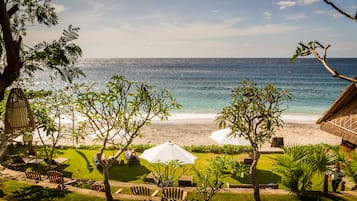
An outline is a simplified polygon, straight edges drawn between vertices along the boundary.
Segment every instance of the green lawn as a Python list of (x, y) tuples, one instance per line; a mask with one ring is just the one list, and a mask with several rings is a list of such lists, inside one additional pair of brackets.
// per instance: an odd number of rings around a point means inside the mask
[[(103, 176), (100, 169), (96, 168), (93, 158), (99, 150), (87, 149), (79, 149), (67, 148), (65, 149), (58, 149), (56, 153), (56, 157), (62, 157), (70, 159), (62, 165), (57, 167), (56, 169), (64, 173), (65, 176), (71, 178), (80, 179), (103, 180)], [(145, 160), (140, 159), (140, 165), (129, 166), (123, 156), (118, 161), (122, 160), (126, 163), (122, 166), (115, 166), (110, 168), (110, 179), (112, 180), (126, 182), (134, 182), (138, 183), (142, 182), (142, 178), (147, 174), (153, 170), (153, 166)], [(287, 188), (280, 183), (281, 177), (274, 172), (272, 157), (273, 158), (278, 154), (262, 154), (258, 164), (257, 177), (259, 183), (278, 183), (280, 189), (285, 189)], [(217, 156), (225, 157), (228, 159), (232, 159), (242, 161), (248, 154), (231, 155), (227, 155), (207, 153), (194, 153), (197, 157), (194, 167), (198, 169), (203, 169), (207, 166), (207, 161)], [(241, 193), (239, 194), (221, 193), (217, 193), (213, 200), (254, 200), (253, 195)], [(292, 201), (299, 200), (317, 200), (308, 198), (300, 199), (291, 194), (287, 195), (266, 195), (262, 194), (262, 200), (288, 200)], [(12, 181), (5, 182), (5, 189), (4, 191), (6, 194), (13, 193), (15, 189), (26, 188), (26, 185)], [(238, 178), (227, 172), (224, 176), (224, 183), (228, 182), (233, 183), (250, 183), (248, 177)], [(94, 198), (91, 198), (81, 195), (71, 193), (65, 195), (65, 198), (58, 198), (54, 200), (93, 200)], [(318, 191), (322, 191), (322, 176), (314, 178), (312, 190)], [(185, 165), (185, 174), (194, 175), (193, 165)], [(44, 163), (42, 167), (32, 167), (35, 169), (40, 171), (45, 175), (44, 167)], [(108, 150), (104, 152), (107, 157), (113, 155), (112, 150)], [(323, 198), (319, 200), (343, 200), (335, 197), (333, 198)], [(189, 193), (189, 198), (195, 198), (197, 195), (193, 193)], [(124, 193), (132, 194), (129, 189), (124, 189)], [(344, 198), (344, 200), (354, 200), (356, 198)], [(100, 200), (98, 197), (94, 200)]]
[[(76, 149), (68, 148), (66, 149), (58, 149), (56, 153), (56, 157), (62, 157), (70, 159), (62, 165), (56, 168), (63, 173), (67, 177), (78, 179), (83, 179), (102, 180), (103, 176), (100, 169), (96, 168), (93, 158), (99, 150), (85, 149)], [(128, 166), (128, 165), (123, 155), (119, 160), (124, 160), (125, 165), (121, 166), (113, 166), (110, 170), (110, 179), (125, 182), (142, 182), (142, 178), (153, 170), (153, 166), (142, 158), (140, 161), (140, 165)], [(257, 168), (257, 177), (259, 183), (278, 183), (280, 189), (285, 189), (287, 188), (280, 183), (281, 176), (274, 172), (272, 157), (273, 158), (278, 154), (261, 154)], [(207, 164), (207, 160), (211, 159), (217, 156), (226, 157), (228, 160), (231, 159), (242, 161), (248, 154), (231, 155), (227, 155), (208, 153), (194, 153), (197, 158), (194, 165), (197, 169), (201, 169), (205, 168)], [(229, 173), (224, 175), (224, 182), (235, 183), (250, 183), (249, 179), (247, 176), (243, 178), (237, 177)], [(323, 183), (323, 176), (314, 178), (312, 190), (322, 191)], [(194, 175), (193, 165), (185, 165), (185, 174)], [(105, 150), (105, 156), (109, 156), (113, 155), (113, 151), (109, 150)], [(45, 174), (44, 170), (38, 169)]]

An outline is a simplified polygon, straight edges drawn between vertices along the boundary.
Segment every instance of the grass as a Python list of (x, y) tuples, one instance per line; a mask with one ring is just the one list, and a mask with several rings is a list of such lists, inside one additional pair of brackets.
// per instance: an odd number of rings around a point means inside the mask
[[(80, 149), (66, 148), (64, 149), (57, 149), (56, 157), (62, 157), (70, 159), (63, 165), (57, 167), (57, 170), (63, 172), (66, 177), (78, 179), (103, 180), (103, 176), (100, 169), (96, 168), (93, 158), (99, 150), (92, 149)], [(110, 170), (110, 179), (116, 181), (140, 183), (147, 174), (154, 170), (153, 166), (145, 160), (140, 160), (140, 165), (128, 166), (128, 165), (123, 155), (118, 159), (125, 162), (125, 166), (113, 166)], [(281, 184), (281, 176), (274, 172), (273, 162), (273, 158), (279, 154), (261, 154), (257, 168), (257, 179), (259, 183), (278, 183), (280, 189), (288, 189)], [(225, 157), (228, 160), (234, 160), (241, 161), (249, 155), (245, 154), (229, 155), (207, 153), (194, 153), (197, 158), (194, 167), (197, 169), (203, 169), (207, 166), (207, 161), (217, 156)], [(237, 177), (228, 172), (228, 173), (224, 175), (224, 182), (235, 183), (251, 183), (247, 175), (243, 178)], [(323, 176), (315, 177), (313, 183), (312, 190), (316, 190), (321, 191), (323, 187)], [(185, 175), (194, 175), (193, 165), (184, 165)], [(112, 150), (105, 150), (105, 156), (110, 156), (114, 154)], [(45, 174), (45, 170), (42, 168), (37, 169), (33, 168)]]
[[(70, 159), (65, 164), (57, 167), (57, 170), (63, 172), (66, 177), (78, 179), (103, 180), (103, 176), (100, 169), (96, 168), (93, 159), (97, 152), (97, 150), (89, 149), (79, 149), (67, 148), (65, 149), (58, 149), (56, 153), (56, 157), (62, 157)], [(144, 176), (153, 170), (153, 166), (145, 160), (140, 160), (140, 165), (130, 166), (129, 167), (123, 155), (119, 160), (125, 161), (125, 166), (119, 166), (111, 167), (110, 172), (110, 179), (116, 181), (141, 183)], [(274, 172), (273, 158), (277, 156), (277, 154), (262, 154), (258, 164), (257, 178), (259, 183), (278, 183), (280, 189), (288, 189), (280, 183), (281, 176)], [(207, 161), (217, 156), (226, 157), (226, 159), (231, 160), (231, 159), (241, 161), (249, 155), (245, 154), (228, 155), (208, 153), (194, 153), (197, 157), (194, 168), (203, 169), (207, 166)], [(261, 194), (262, 200), (288, 200), (292, 201), (299, 200), (342, 200), (351, 201), (356, 198), (340, 198), (336, 197), (330, 198), (321, 197), (321, 199), (314, 195), (301, 198), (299, 198), (291, 194), (285, 195), (275, 195)], [(254, 200), (253, 195), (249, 193), (231, 194), (233, 193), (217, 193), (213, 200), (238, 200)], [(19, 189), (25, 189), (29, 190), (29, 186), (15, 181), (6, 181), (4, 191), (7, 194), (11, 194)], [(53, 200), (102, 200), (98, 198), (91, 198), (84, 195), (80, 195), (73, 193), (68, 193), (64, 198), (60, 197)], [(228, 173), (224, 175), (224, 182), (237, 183), (250, 183), (249, 178), (248, 177), (238, 178)], [(318, 191), (322, 191), (322, 176), (314, 178), (312, 190)], [(194, 175), (193, 165), (185, 165), (185, 174), (190, 175)], [(45, 174), (44, 166), (40, 167), (32, 167), (35, 169)], [(194, 192), (188, 194), (189, 199), (193, 199), (197, 196)], [(104, 155), (109, 156), (113, 155), (112, 150), (106, 150)], [(123, 193), (131, 194), (130, 189), (124, 189)]]

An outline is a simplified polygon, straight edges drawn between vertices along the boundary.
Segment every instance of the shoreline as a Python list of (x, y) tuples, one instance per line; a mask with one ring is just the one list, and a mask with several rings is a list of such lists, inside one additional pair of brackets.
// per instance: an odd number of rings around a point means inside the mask
[[(217, 115), (218, 114), (210, 113), (172, 113), (166, 121), (161, 121), (157, 119), (155, 119), (151, 122), (156, 123), (167, 123), (178, 124), (187, 122), (196, 123), (209, 123), (214, 122), (214, 120)], [(286, 114), (282, 114), (282, 120), (286, 123), (307, 124), (315, 124), (316, 122), (322, 115), (318, 114), (295, 114), (290, 113)]]

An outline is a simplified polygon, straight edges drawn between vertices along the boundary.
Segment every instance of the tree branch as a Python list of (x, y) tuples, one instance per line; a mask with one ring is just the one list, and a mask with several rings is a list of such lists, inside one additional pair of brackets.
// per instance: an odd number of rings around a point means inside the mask
[(354, 17), (350, 15), (338, 7), (332, 2), (328, 0), (324, 0), (324, 2), (332, 7), (341, 14), (345, 16), (350, 19), (351, 19), (356, 22), (357, 22), (357, 12), (356, 15)]
[[(327, 55), (327, 51), (330, 46), (329, 44), (328, 46), (324, 47), (323, 48), (323, 56), (321, 57), (316, 49), (316, 48), (309, 47), (311, 54), (317, 59), (318, 59), (325, 69), (334, 77), (335, 77), (352, 82), (357, 83), (357, 79), (349, 77), (349, 76), (339, 74), (337, 71), (330, 66), (328, 64), (326, 60)], [(322, 49), (322, 46), (320, 46), (321, 47)]]
[(10, 17), (17, 12), (19, 8), (17, 4), (15, 5), (11, 8), (8, 10), (8, 13), (9, 17)]

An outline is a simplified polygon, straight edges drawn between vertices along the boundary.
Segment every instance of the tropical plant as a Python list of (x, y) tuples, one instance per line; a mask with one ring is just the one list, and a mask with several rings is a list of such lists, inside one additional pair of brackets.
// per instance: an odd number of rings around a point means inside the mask
[(232, 131), (231, 137), (239, 136), (249, 140), (252, 148), (252, 157), (253, 161), (250, 167), (249, 174), (254, 190), (254, 197), (256, 201), (260, 201), (259, 187), (255, 176), (256, 168), (260, 154), (258, 150), (261, 145), (271, 139), (278, 127), (282, 127), (283, 123), (281, 118), (281, 114), (284, 109), (281, 108), (284, 101), (290, 100), (290, 96), (288, 92), (284, 90), (280, 90), (272, 84), (268, 84), (262, 87), (258, 87), (255, 83), (251, 81), (243, 80), (240, 86), (236, 87), (232, 92), (230, 105), (223, 108), (223, 109), (217, 116), (216, 121), (220, 127), (230, 127)]
[(351, 160), (346, 160), (346, 164), (345, 162), (346, 168), (346, 175), (351, 178), (354, 182), (356, 185), (357, 183), (357, 151), (355, 151), (352, 154), (352, 156)]
[(184, 171), (184, 167), (182, 163), (177, 160), (173, 160), (166, 163), (157, 163), (153, 165), (153, 174), (154, 178), (158, 180), (158, 185), (164, 187), (168, 187), (173, 186), (176, 181), (183, 175)]
[(216, 168), (211, 166), (207, 166), (207, 168), (203, 170), (198, 170), (194, 167), (195, 175), (197, 176), (198, 180), (197, 187), (196, 187), (198, 194), (202, 196), (204, 201), (206, 201), (211, 200), (217, 191), (222, 188), (223, 184), (223, 180), (222, 178), (223, 176), (222, 171)]
[(336, 161), (334, 156), (327, 154), (331, 152), (330, 151), (328, 146), (318, 145), (300, 146), (302, 145), (296, 145), (288, 147), (284, 147), (284, 154), (280, 155), (275, 158), (275, 171), (281, 174), (282, 178), (282, 183), (289, 188), (290, 191), (299, 194), (303, 193), (311, 189), (312, 185), (313, 178), (315, 175), (323, 177), (326, 172), (331, 169), (331, 168)]
[[(92, 86), (87, 87), (81, 91), (76, 92), (77, 96), (77, 104), (79, 112), (87, 118), (87, 124), (93, 131), (101, 141), (102, 145), (97, 156), (100, 164), (103, 168), (104, 183), (105, 187), (105, 192), (107, 200), (113, 200), (110, 190), (109, 177), (109, 168), (130, 145), (137, 136), (142, 136), (141, 128), (146, 125), (150, 124), (151, 120), (156, 117), (162, 120), (166, 120), (169, 115), (169, 110), (181, 107), (166, 89), (158, 90), (151, 86), (143, 83), (137, 83), (126, 80), (123, 76), (114, 75), (108, 83), (105, 90), (97, 92), (93, 91)], [(104, 158), (104, 151), (111, 140), (116, 146), (116, 152), (112, 157)], [(118, 139), (113, 141), (114, 137)]]

